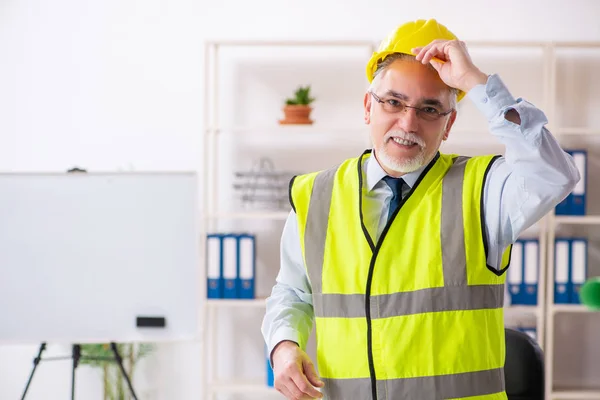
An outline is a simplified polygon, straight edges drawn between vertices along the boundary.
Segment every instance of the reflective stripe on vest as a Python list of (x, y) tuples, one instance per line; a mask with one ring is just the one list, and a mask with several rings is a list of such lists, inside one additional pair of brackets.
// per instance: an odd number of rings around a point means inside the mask
[[(490, 284), (468, 285), (467, 280), (467, 263), (464, 226), (456, 221), (463, 221), (463, 183), (468, 157), (457, 157), (442, 181), (442, 195), (440, 232), (442, 245), (441, 255), (444, 286), (427, 288), (411, 291), (369, 296), (370, 320), (436, 312), (496, 309), (503, 307), (504, 284)], [(318, 173), (314, 177), (306, 219), (303, 248), (312, 288), (314, 313), (316, 318), (366, 318), (366, 298), (364, 294), (322, 293), (322, 275), (328, 227), (328, 219), (335, 178), (338, 171), (334, 168)], [(377, 379), (378, 399), (442, 398), (455, 400), (463, 397), (492, 395), (485, 399), (505, 399), (502, 367), (480, 371), (442, 375), (393, 379)], [(327, 399), (371, 399), (371, 378), (355, 378), (335, 379), (324, 377), (325, 387), (323, 391)]]
[[(474, 392), (480, 395), (492, 395), (504, 390), (502, 371), (498, 369), (451, 375), (443, 375), (427, 377), (381, 380), (377, 380), (377, 390), (380, 399), (393, 400), (397, 399), (426, 400), (472, 398)], [(329, 379), (323, 378), (326, 399), (342, 400), (351, 399), (371, 399), (371, 382), (370, 378), (346, 379)], [(506, 399), (505, 395), (497, 395), (494, 399)]]

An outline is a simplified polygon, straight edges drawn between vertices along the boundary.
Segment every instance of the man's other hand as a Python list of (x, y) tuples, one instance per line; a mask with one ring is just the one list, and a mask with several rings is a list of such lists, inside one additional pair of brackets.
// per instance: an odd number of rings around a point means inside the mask
[(320, 399), (323, 395), (314, 387), (322, 387), (323, 383), (317, 375), (313, 364), (308, 355), (293, 342), (289, 341), (283, 341), (276, 346), (273, 352), (272, 357), (274, 373), (274, 387), (289, 400), (303, 400)]

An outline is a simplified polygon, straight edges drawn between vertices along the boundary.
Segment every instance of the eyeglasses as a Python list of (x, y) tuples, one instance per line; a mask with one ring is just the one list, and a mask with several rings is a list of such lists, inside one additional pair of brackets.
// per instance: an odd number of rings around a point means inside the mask
[(378, 103), (382, 104), (382, 108), (389, 113), (398, 113), (408, 108), (415, 109), (417, 116), (422, 119), (426, 121), (434, 121), (438, 119), (451, 113), (454, 110), (452, 109), (446, 112), (440, 112), (435, 108), (431, 106), (426, 106), (421, 108), (417, 107), (409, 106), (403, 103), (398, 100), (393, 98), (384, 100), (380, 99), (376, 94), (371, 91), (368, 91)]

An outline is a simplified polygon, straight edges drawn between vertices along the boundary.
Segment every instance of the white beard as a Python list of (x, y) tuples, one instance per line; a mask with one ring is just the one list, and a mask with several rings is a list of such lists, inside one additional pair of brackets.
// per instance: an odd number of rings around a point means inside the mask
[(420, 168), (424, 165), (425, 157), (424, 152), (421, 152), (416, 156), (410, 159), (404, 160), (399, 160), (392, 157), (387, 154), (386, 150), (386, 146), (380, 149), (376, 149), (377, 159), (387, 168), (395, 172), (402, 173), (409, 173), (415, 171)]
[[(387, 168), (395, 172), (402, 173), (410, 173), (422, 167), (425, 163), (425, 144), (421, 139), (413, 135), (395, 131), (396, 132), (389, 132), (384, 139), (384, 143), (380, 148), (376, 148), (375, 151), (378, 161), (382, 163)], [(416, 156), (409, 159), (400, 160), (395, 158), (388, 154), (387, 147), (394, 144), (389, 143), (389, 137), (396, 136), (415, 142), (419, 145), (420, 149), (419, 153)]]

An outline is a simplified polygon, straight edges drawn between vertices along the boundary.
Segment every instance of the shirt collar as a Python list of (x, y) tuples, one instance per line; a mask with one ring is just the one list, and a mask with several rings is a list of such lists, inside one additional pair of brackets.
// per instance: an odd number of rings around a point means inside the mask
[[(373, 148), (371, 156), (367, 158), (365, 162), (366, 164), (365, 168), (366, 172), (366, 181), (368, 190), (371, 191), (387, 174), (383, 169), (378, 161), (375, 156), (375, 152)], [(414, 171), (406, 174), (401, 177), (409, 187), (412, 188), (423, 171), (427, 166), (427, 164)]]

